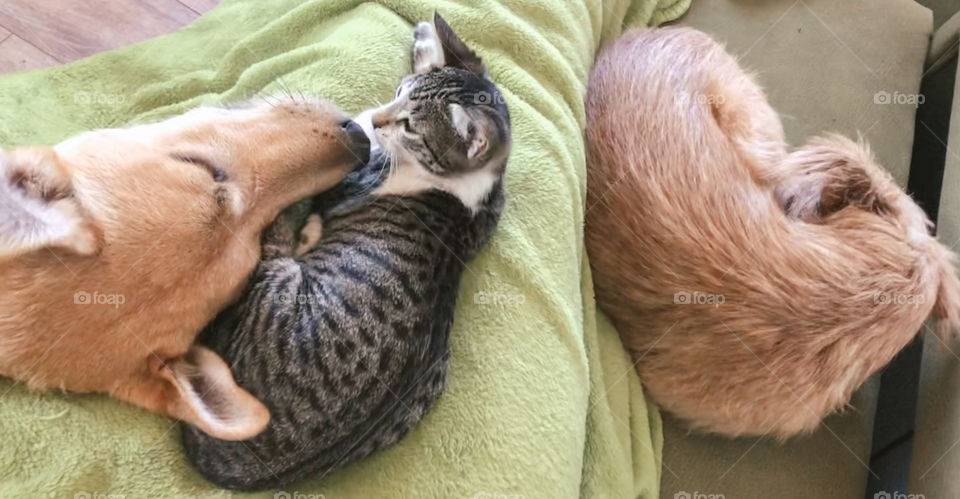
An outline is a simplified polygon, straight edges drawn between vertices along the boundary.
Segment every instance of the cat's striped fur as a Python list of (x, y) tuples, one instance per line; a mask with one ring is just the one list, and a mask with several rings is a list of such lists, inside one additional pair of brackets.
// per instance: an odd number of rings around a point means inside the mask
[[(486, 242), (498, 220), (504, 204), (502, 177), (509, 148), (509, 116), (495, 87), (478, 69), (436, 65), (406, 79), (397, 100), (372, 117), (383, 150), (359, 171), (351, 173), (340, 187), (323, 195), (314, 205), (324, 220), (323, 237), (317, 246), (301, 258), (294, 258), (297, 222), (305, 216), (294, 208), (279, 219), (264, 242), (264, 258), (243, 300), (218, 318), (201, 339), (232, 365), (236, 381), (268, 406), (272, 419), (265, 432), (245, 442), (220, 441), (185, 425), (184, 444), (189, 458), (202, 474), (221, 486), (238, 489), (257, 489), (279, 486), (301, 478), (318, 477), (398, 440), (422, 418), (444, 390), (449, 353), (448, 341), (460, 279), (467, 263)], [(479, 61), (438, 17), (436, 32), (449, 61)], [(413, 171), (421, 180), (439, 176), (418, 190), (390, 182)], [(460, 105), (472, 122), (465, 126), (450, 108)], [(494, 97), (479, 104), (473, 96), (479, 89)], [(473, 188), (483, 191), (474, 201), (460, 194)], [(444, 190), (444, 186), (467, 183), (469, 188)], [(390, 130), (392, 121), (405, 130), (401, 135)], [(425, 155), (432, 159), (427, 168), (417, 158)], [(476, 150), (479, 133), (486, 143)]]

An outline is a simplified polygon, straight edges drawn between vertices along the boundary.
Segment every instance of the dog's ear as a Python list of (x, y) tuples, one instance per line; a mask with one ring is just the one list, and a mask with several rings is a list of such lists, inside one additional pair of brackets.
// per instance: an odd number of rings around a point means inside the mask
[(80, 255), (93, 255), (99, 250), (99, 241), (93, 224), (86, 216), (74, 196), (71, 174), (62, 165), (55, 151), (49, 147), (23, 148), (8, 152), (0, 151), (0, 238), (0, 258), (16, 256), (43, 248), (60, 249)]
[(442, 46), (444, 57), (444, 61), (447, 66), (466, 70), (480, 77), (486, 77), (487, 71), (481, 60), (455, 33), (439, 13), (435, 12), (434, 17), (434, 24), (438, 38)]
[(211, 350), (200, 346), (193, 346), (183, 357), (167, 361), (151, 360), (151, 370), (155, 376), (167, 382), (173, 388), (164, 391), (166, 412), (170, 415), (195, 426), (213, 437), (225, 440), (243, 440), (253, 437), (265, 429), (270, 419), (269, 411), (263, 404), (248, 392), (237, 385), (227, 363)]

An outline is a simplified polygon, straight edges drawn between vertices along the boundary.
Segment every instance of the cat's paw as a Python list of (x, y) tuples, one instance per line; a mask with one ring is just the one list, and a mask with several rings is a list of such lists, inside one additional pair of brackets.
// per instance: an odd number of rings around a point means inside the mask
[(262, 252), (262, 259), (268, 259), (288, 257), (293, 255), (298, 242), (298, 228), (303, 226), (307, 219), (312, 206), (309, 199), (294, 204), (286, 209), (275, 219), (273, 223), (264, 230), (261, 240)]
[(302, 256), (312, 250), (321, 239), (323, 230), (323, 225), (321, 217), (316, 214), (311, 214), (308, 218), (306, 224), (301, 231), (299, 241), (295, 251), (295, 256)]
[(425, 73), (436, 67), (440, 67), (444, 66), (444, 57), (441, 43), (437, 35), (436, 29), (432, 23), (426, 22), (419, 22), (415, 28), (414, 33), (414, 45), (413, 50), (414, 72), (418, 74)]
[(291, 246), (290, 242), (294, 236), (292, 226), (286, 220), (278, 219), (266, 229), (262, 235), (261, 246), (262, 259), (271, 259), (291, 256)]

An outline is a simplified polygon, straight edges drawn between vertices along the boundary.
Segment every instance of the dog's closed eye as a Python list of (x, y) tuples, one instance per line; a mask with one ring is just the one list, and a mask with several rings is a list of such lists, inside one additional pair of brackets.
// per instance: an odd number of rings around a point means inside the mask
[(193, 164), (201, 167), (208, 171), (215, 182), (225, 182), (228, 178), (227, 174), (221, 169), (217, 167), (211, 162), (204, 158), (198, 156), (186, 154), (175, 154), (170, 157), (181, 162)]

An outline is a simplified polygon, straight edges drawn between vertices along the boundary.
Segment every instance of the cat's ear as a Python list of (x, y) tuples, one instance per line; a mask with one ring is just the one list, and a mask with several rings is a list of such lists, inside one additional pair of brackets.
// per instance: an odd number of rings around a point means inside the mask
[(449, 67), (453, 67), (469, 71), (480, 77), (487, 77), (487, 71), (480, 58), (470, 49), (466, 45), (455, 33), (439, 13), (435, 12), (434, 17), (434, 24), (437, 36), (443, 49), (444, 63)]
[(414, 42), (413, 51), (414, 73), (419, 74), (427, 73), (435, 68), (439, 68), (445, 66), (443, 49), (435, 28), (433, 24), (426, 22), (419, 22), (414, 30)]
[(166, 381), (173, 388), (165, 390), (165, 404), (167, 413), (195, 426), (213, 437), (225, 440), (242, 440), (250, 438), (262, 432), (271, 420), (268, 409), (250, 393), (237, 385), (227, 363), (210, 349), (195, 345), (183, 357), (164, 362), (155, 359), (151, 360), (151, 369), (154, 375)]
[(457, 104), (451, 104), (449, 107), (450, 116), (454, 126), (458, 133), (467, 145), (467, 158), (472, 160), (483, 155), (489, 149), (488, 128), (486, 121), (482, 118), (473, 117), (465, 108)]
[(83, 256), (95, 254), (99, 249), (99, 241), (92, 221), (87, 217), (74, 196), (71, 173), (64, 166), (53, 149), (44, 147), (32, 147), (6, 152), (0, 151), (0, 210), (4, 211), (0, 223), (0, 258), (11, 257), (44, 248), (59, 249)]

